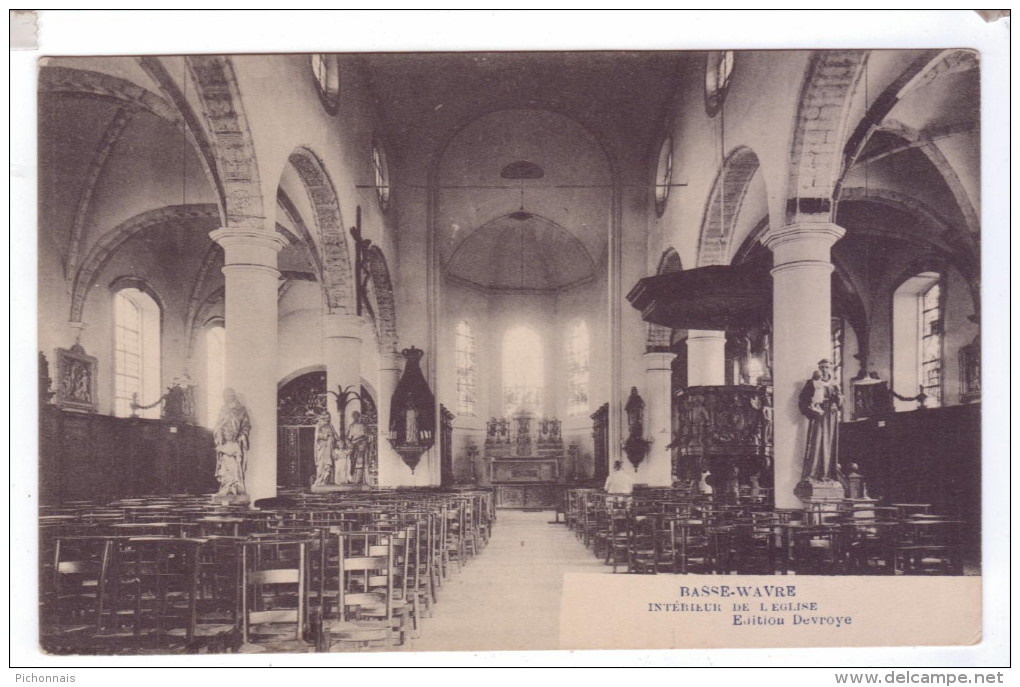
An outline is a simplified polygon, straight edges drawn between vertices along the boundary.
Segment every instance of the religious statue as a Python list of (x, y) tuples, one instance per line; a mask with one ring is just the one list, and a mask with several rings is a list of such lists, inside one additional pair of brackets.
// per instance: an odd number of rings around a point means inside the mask
[(628, 428), (630, 437), (639, 438), (643, 438), (644, 434), (643, 421), (644, 402), (638, 393), (637, 388), (632, 386), (631, 392), (625, 407), (625, 411), (627, 415)]
[(368, 453), (369, 443), (365, 425), (361, 421), (361, 412), (355, 411), (352, 415), (352, 422), (347, 431), (347, 441), (348, 455), (351, 483), (358, 484), (368, 484)]
[(698, 448), (704, 444), (708, 428), (711, 424), (711, 416), (706, 407), (704, 397), (700, 394), (695, 393), (689, 395), (681, 429), (683, 442), (688, 447)]
[(650, 442), (644, 438), (643, 416), (645, 404), (638, 392), (636, 387), (632, 387), (629, 398), (624, 408), (627, 416), (628, 430), (628, 436), (624, 442), (622, 447), (628, 458), (636, 469), (648, 452)]
[[(338, 443), (338, 437), (332, 426), (328, 412), (319, 415), (315, 429), (314, 450), (316, 473), (314, 485), (322, 486), (334, 483), (334, 461)], [(335, 478), (340, 479), (345, 478), (340, 473), (336, 473)]]
[(90, 372), (87, 366), (83, 364), (78, 364), (72, 367), (72, 373), (74, 380), (74, 397), (84, 403), (92, 403), (91, 392), (91, 385)]
[(418, 413), (416, 408), (412, 407), (407, 407), (405, 414), (405, 440), (407, 444), (412, 445), (418, 444), (418, 424), (417, 419)]
[(216, 477), (220, 486), (217, 495), (238, 495), (245, 494), (245, 475), (251, 425), (248, 412), (238, 399), (233, 388), (226, 388), (223, 395), (224, 403), (220, 410), (213, 433), (217, 456)]
[(743, 350), (739, 360), (739, 368), (740, 384), (748, 385), (752, 384), (751, 367), (751, 363), (753, 356), (751, 338), (747, 333), (740, 336), (743, 344)]
[(805, 384), (799, 399), (800, 410), (809, 420), (807, 440), (802, 477), (806, 481), (837, 481), (839, 476), (837, 461), (838, 429), (842, 404), (842, 395), (837, 381), (832, 374), (832, 362), (823, 358), (818, 364), (819, 368)]

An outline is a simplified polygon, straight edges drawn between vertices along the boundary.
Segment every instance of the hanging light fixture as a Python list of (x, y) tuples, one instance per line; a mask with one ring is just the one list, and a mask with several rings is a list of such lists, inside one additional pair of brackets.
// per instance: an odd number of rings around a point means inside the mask
[(405, 359), (405, 367), (391, 400), (389, 440), (394, 449), (401, 457), (413, 474), (423, 453), (433, 446), (435, 439), (435, 399), (420, 368), (420, 361), (424, 354), (422, 350), (413, 346), (401, 352)]

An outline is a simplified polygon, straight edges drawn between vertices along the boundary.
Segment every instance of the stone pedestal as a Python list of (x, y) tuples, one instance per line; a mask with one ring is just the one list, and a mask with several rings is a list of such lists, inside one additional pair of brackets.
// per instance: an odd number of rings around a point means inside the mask
[(213, 494), (210, 498), (211, 503), (215, 505), (229, 506), (236, 505), (246, 505), (254, 501), (248, 494), (231, 494), (223, 495)]
[(809, 478), (798, 483), (794, 489), (794, 495), (801, 500), (804, 506), (809, 524), (818, 524), (822, 513), (837, 511), (840, 504), (844, 501), (845, 495), (844, 487), (836, 480), (815, 480)]
[(799, 508), (802, 504), (795, 491), (802, 474), (808, 420), (799, 412), (798, 399), (804, 383), (811, 377), (820, 359), (832, 357), (831, 322), (831, 246), (844, 235), (844, 229), (828, 222), (794, 224), (770, 229), (761, 240), (773, 253), (773, 277), (774, 385), (774, 450), (775, 506), (782, 509)]
[(245, 486), (250, 502), (276, 496), (277, 482), (277, 386), (276, 382), (278, 331), (278, 285), (277, 254), (285, 245), (284, 239), (274, 231), (264, 231), (256, 227), (225, 227), (210, 233), (210, 237), (224, 248), (225, 305), (224, 316), (226, 333), (225, 386), (235, 390), (240, 401), (246, 407), (252, 426), (246, 463)]

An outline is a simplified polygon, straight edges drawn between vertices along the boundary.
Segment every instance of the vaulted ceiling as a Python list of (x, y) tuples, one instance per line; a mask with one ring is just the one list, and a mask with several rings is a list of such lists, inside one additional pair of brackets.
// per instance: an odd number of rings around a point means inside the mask
[[(499, 290), (556, 290), (594, 277), (605, 252), (609, 233), (615, 160), (623, 150), (645, 153), (658, 137), (667, 103), (673, 97), (686, 55), (675, 53), (495, 53), (362, 56), (360, 60), (378, 97), (391, 145), (400, 154), (424, 155), (436, 165), (434, 228), (441, 261), (450, 276), (482, 287)], [(507, 179), (503, 170), (517, 162), (538, 166), (541, 178)]]

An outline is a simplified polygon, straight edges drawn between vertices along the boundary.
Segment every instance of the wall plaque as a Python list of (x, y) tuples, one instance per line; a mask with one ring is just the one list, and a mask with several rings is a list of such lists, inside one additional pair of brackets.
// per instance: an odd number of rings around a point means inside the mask
[(97, 373), (98, 363), (95, 357), (87, 355), (81, 345), (76, 344), (69, 349), (56, 348), (57, 378), (56, 404), (64, 409), (92, 412), (97, 411)]

